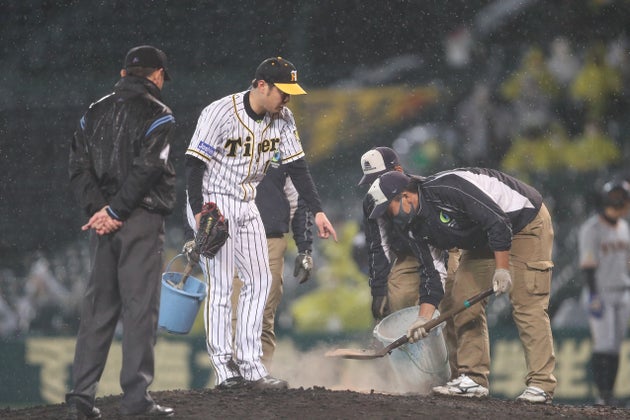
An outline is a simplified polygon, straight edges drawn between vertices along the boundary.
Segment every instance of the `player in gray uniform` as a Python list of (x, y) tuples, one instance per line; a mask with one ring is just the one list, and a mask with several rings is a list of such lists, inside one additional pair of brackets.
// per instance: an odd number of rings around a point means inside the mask
[(580, 266), (584, 276), (589, 299), (589, 325), (593, 343), (591, 363), (592, 375), (599, 394), (597, 404), (612, 405), (613, 389), (618, 370), (620, 350), (630, 316), (630, 277), (628, 271), (628, 264), (630, 260), (630, 235), (628, 223), (624, 218), (628, 212), (630, 201), (630, 184), (625, 181), (611, 181), (604, 185), (601, 195), (601, 202), (598, 213), (590, 217), (581, 225), (579, 233), (579, 252)]
[[(212, 103), (203, 110), (186, 153), (187, 187), (187, 215), (190, 226), (195, 232), (199, 225), (201, 206), (208, 201), (215, 202), (230, 224), (230, 238), (212, 260), (201, 257), (201, 265), (210, 287), (204, 311), (208, 352), (215, 371), (217, 387), (223, 389), (248, 387), (267, 388), (287, 388), (287, 382), (270, 376), (261, 360), (261, 334), (264, 309), (272, 280), (264, 226), (255, 202), (256, 188), (270, 165), (284, 164), (299, 194), (306, 202), (313, 214), (320, 238), (336, 237), (336, 232), (323, 211), (320, 200), (305, 159), (292, 112), (286, 106), (292, 96), (306, 93), (298, 84), (297, 70), (293, 64), (280, 57), (265, 59), (258, 67), (249, 90), (229, 95)], [(243, 283), (237, 309), (238, 315), (232, 348), (231, 297), (235, 267)]]

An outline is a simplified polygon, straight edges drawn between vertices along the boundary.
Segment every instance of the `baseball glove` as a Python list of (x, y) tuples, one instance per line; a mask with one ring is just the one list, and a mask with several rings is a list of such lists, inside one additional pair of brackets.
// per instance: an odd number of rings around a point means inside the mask
[(202, 208), (199, 228), (195, 238), (195, 248), (198, 253), (208, 258), (213, 258), (224, 244), (229, 236), (229, 224), (220, 211), (214, 202), (209, 202), (204, 204)]

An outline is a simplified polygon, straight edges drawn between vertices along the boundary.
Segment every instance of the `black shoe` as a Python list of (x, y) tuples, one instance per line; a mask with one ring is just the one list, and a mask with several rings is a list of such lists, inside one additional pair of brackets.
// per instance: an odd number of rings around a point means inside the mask
[(142, 414), (143, 416), (164, 417), (169, 417), (174, 415), (174, 409), (169, 407), (165, 407), (154, 403), (150, 408), (143, 413)]
[(216, 389), (222, 390), (241, 389), (247, 388), (251, 386), (252, 382), (246, 381), (243, 377), (239, 376), (235, 376), (227, 379), (216, 386)]
[(241, 376), (237, 363), (232, 359), (230, 359), (227, 364), (227, 368), (231, 371), (234, 376)]
[(169, 407), (160, 406), (159, 404), (154, 403), (146, 409), (142, 411), (133, 413), (124, 413), (123, 416), (132, 416), (153, 417), (170, 417), (174, 415), (174, 409)]
[(69, 402), (66, 417), (67, 420), (92, 419), (101, 419), (101, 413), (99, 409), (93, 406), (91, 407), (86, 406), (86, 405), (74, 402)]
[(270, 375), (268, 375), (256, 381), (253, 381), (252, 386), (255, 389), (277, 389), (279, 390), (288, 388), (288, 382), (280, 379), (275, 378)]

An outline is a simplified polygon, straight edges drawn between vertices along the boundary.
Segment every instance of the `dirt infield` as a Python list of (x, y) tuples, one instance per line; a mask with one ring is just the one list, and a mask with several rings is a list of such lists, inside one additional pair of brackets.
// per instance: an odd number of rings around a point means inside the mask
[[(289, 341), (281, 340), (275, 355), (276, 362), (271, 371), (274, 376), (288, 380), (290, 387), (287, 391), (268, 391), (245, 390), (224, 391), (213, 389), (215, 379), (210, 377), (207, 384), (193, 390), (186, 389), (152, 388), (151, 393), (158, 403), (175, 409), (176, 419), (392, 419), (405, 418), (476, 419), (567, 418), (576, 419), (599, 418), (630, 419), (630, 408), (568, 405), (563, 403), (540, 405), (516, 402), (509, 397), (474, 399), (413, 394), (403, 394), (399, 383), (393, 380), (390, 361), (386, 358), (367, 361), (360, 361), (324, 357), (325, 350), (336, 346), (330, 344), (312, 348), (308, 351), (299, 351)], [(0, 419), (64, 419), (66, 409), (65, 403), (19, 409), (0, 407)], [(119, 393), (114, 390), (96, 399), (96, 406), (102, 411), (104, 419), (118, 419)], [(174, 373), (163, 368), (156, 375), (163, 377)], [(364, 347), (358, 342), (351, 342), (348, 347)]]
[[(175, 418), (181, 419), (379, 419), (417, 418), (466, 419), (508, 419), (543, 418), (548, 419), (563, 418), (584, 419), (608, 417), (617, 419), (630, 418), (630, 409), (592, 406), (573, 406), (557, 404), (539, 405), (489, 398), (474, 399), (447, 397), (400, 395), (388, 395), (380, 393), (362, 393), (351, 391), (335, 391), (323, 388), (294, 388), (284, 391), (256, 391), (252, 390), (222, 391), (212, 389), (163, 391), (151, 393), (158, 403), (175, 408)], [(0, 419), (64, 419), (66, 407), (64, 403), (23, 409), (0, 409)], [(96, 405), (101, 409), (104, 419), (119, 419), (118, 406), (121, 396), (109, 396), (97, 399)]]

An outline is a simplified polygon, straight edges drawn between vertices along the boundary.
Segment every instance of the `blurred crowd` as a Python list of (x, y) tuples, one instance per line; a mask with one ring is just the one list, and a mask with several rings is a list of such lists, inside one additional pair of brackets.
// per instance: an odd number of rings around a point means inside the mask
[(89, 261), (87, 249), (74, 246), (50, 258), (39, 252), (35, 253), (30, 262), (28, 271), (22, 276), (7, 268), (0, 270), (0, 337), (15, 337), (26, 334), (49, 334), (74, 333), (78, 325), (78, 310), (85, 284), (83, 280)]
[[(447, 123), (456, 134), (451, 158), (456, 165), (488, 166), (509, 172), (525, 180), (541, 175), (547, 176), (554, 171), (596, 174), (623, 171), (622, 160), (630, 154), (629, 142), (630, 122), (627, 117), (630, 106), (630, 40), (625, 32), (609, 41), (593, 41), (585, 45), (574, 45), (569, 38), (558, 37), (545, 46), (530, 45), (517, 56), (518, 65), (491, 73), (504, 74), (497, 78), (486, 76), (492, 72), (481, 71), (466, 84), (471, 87), (449, 106), (451, 110)], [(28, 333), (74, 333), (78, 324), (78, 310), (89, 265), (87, 249), (77, 244), (53, 255), (34, 254), (25, 273), (17, 273), (10, 269), (0, 269), (0, 337), (12, 337)], [(360, 233), (356, 238), (354, 256), (361, 270), (365, 273), (365, 257)], [(544, 191), (546, 186), (535, 184)]]
[(454, 150), (461, 163), (500, 168), (525, 178), (534, 173), (548, 173), (557, 169), (566, 169), (577, 172), (610, 169), (610, 165), (618, 165), (624, 155), (629, 128), (625, 115), (630, 106), (630, 46), (628, 36), (624, 32), (608, 42), (597, 40), (578, 46), (572, 44), (570, 38), (558, 37), (546, 46), (529, 45), (520, 55), (517, 66), (501, 78), (490, 80), (481, 73), (472, 83), (468, 95), (455, 105), (453, 119), (459, 134)]

